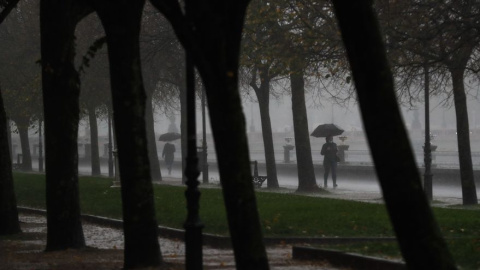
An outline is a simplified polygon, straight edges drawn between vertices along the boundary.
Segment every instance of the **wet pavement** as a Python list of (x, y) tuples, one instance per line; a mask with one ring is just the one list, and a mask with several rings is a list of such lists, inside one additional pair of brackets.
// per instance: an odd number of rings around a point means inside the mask
[[(325, 270), (329, 270), (344, 269), (331, 266), (323, 262), (307, 261), (298, 261), (292, 259), (292, 246), (288, 245), (267, 246), (267, 253), (271, 269), (277, 269), (308, 270), (312, 269)], [(88, 246), (101, 249), (123, 249), (123, 234), (122, 230), (114, 228), (101, 226), (93, 223), (83, 222), (83, 229), (86, 240)], [(206, 246), (203, 247), (203, 261), (205, 269), (235, 269), (235, 265), (233, 253), (231, 249), (217, 249)], [(163, 238), (159, 238), (159, 241), (163, 257), (166, 262), (182, 264), (185, 262), (185, 247), (183, 241)], [(20, 219), (23, 233), (37, 233), (46, 234), (47, 229), (46, 224), (46, 217), (39, 215), (21, 214)], [(45, 238), (39, 238), (35, 244), (42, 246), (46, 245)]]

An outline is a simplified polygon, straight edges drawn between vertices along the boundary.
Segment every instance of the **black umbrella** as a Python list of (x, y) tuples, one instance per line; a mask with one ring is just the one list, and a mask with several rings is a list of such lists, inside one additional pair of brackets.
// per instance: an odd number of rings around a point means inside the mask
[(181, 138), (181, 134), (174, 132), (169, 132), (167, 133), (161, 134), (159, 137), (159, 141), (165, 141), (167, 142), (176, 140), (180, 138)]
[(341, 134), (345, 131), (334, 124), (323, 124), (318, 126), (317, 127), (311, 134), (311, 136), (318, 137), (336, 136)]

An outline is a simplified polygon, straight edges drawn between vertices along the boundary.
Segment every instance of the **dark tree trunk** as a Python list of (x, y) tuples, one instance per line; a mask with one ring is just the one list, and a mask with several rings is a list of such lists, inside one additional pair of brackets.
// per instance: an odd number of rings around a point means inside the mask
[(74, 66), (74, 57), (75, 53), (74, 38), (75, 28), (79, 20), (88, 14), (89, 10), (77, 1), (73, 0), (41, 0), (40, 5), (41, 50), (42, 68), (42, 82), (45, 128), (46, 182), (47, 234), (47, 251), (62, 250), (70, 248), (84, 248), (85, 244), (81, 221), (78, 182), (78, 149), (77, 144), (79, 113), (79, 78)]
[[(377, 20), (372, 5), (372, 1), (360, 1), (350, 2), (334, 0), (335, 13), (338, 19), (342, 36), (347, 52), (359, 100), (362, 117), (376, 170), (379, 179), (387, 209), (404, 258), (409, 269), (457, 269), (439, 229), (422, 188), (421, 179), (401, 116), (394, 90), (393, 78), (391, 74)], [(386, 140), (384, 134), (391, 134), (394, 138)]]
[(466, 205), (471, 205), (478, 204), (476, 189), (474, 178), (471, 154), (469, 127), (467, 107), (467, 100), (464, 87), (464, 69), (451, 69), (452, 81), (453, 88), (455, 109), (456, 113), (457, 133), (460, 173), (462, 190), (463, 204)]
[(19, 134), (21, 144), (22, 154), (22, 165), (21, 167), (23, 171), (32, 171), (32, 161), (30, 149), (30, 145), (28, 133), (29, 127), (29, 121), (27, 120), (25, 121), (21, 120), (23, 121), (18, 120), (16, 122)]
[(0, 235), (7, 235), (19, 233), (21, 232), (19, 223), (17, 207), (13, 181), (11, 156), (10, 155), (8, 137), (8, 131), (7, 127), (8, 123), (6, 116), (2, 95), (0, 93), (0, 149), (3, 149), (0, 152), (0, 222)]
[(148, 152), (150, 163), (150, 168), (151, 176), (152, 180), (162, 181), (162, 177), (160, 163), (158, 156), (157, 147), (156, 143), (157, 139), (155, 135), (154, 124), (154, 115), (152, 103), (152, 97), (151, 93), (147, 93), (145, 118), (146, 124), (146, 128), (148, 143)]
[(108, 48), (114, 112), (114, 121), (121, 179), (121, 187), (125, 242), (124, 259), (124, 268), (157, 267), (162, 261), (158, 240), (157, 223), (155, 216), (153, 189), (150, 172), (145, 117), (146, 95), (142, 79), (139, 42), (140, 26), (143, 7), (145, 2), (140, 0), (129, 0), (120, 2), (104, 1), (91, 1), (98, 14), (106, 33)]
[(238, 87), (238, 65), (242, 30), (248, 1), (188, 1), (188, 9), (193, 23), (184, 25), (186, 18), (179, 18), (176, 11), (180, 10), (179, 4), (175, 1), (167, 3), (159, 0), (151, 0), (152, 4), (160, 10), (171, 21), (175, 32), (186, 49), (193, 57), (194, 63), (202, 77), (205, 86), (212, 130), (217, 157), (220, 177), (236, 264), (237, 269), (265, 269), (269, 268), (260, 222), (252, 179), (245, 123)]
[(91, 146), (91, 168), (92, 176), (97, 176), (101, 175), (100, 162), (99, 152), (98, 139), (98, 132), (97, 119), (95, 111), (95, 108), (90, 108), (88, 109), (89, 117), (90, 132)]
[(241, 101), (238, 92), (235, 78), (216, 85), (209, 82), (206, 86), (209, 106), (209, 113), (212, 125), (212, 130), (215, 140), (215, 147), (217, 154), (218, 165), (232, 242), (234, 249), (237, 267), (239, 269), (268, 269), (268, 264), (262, 239), (263, 239), (252, 180), (244, 116), (242, 112)]
[(252, 88), (254, 89), (258, 99), (259, 103), (261, 124), (262, 128), (262, 134), (263, 138), (265, 155), (267, 175), (267, 188), (279, 188), (276, 166), (272, 131), (269, 108), (270, 88), (270, 79), (268, 71), (268, 66), (259, 70), (260, 80), (260, 88), (253, 81), (251, 84)]
[(302, 67), (296, 63), (293, 63), (291, 67), (291, 72), (290, 76), (292, 97), (292, 108), (294, 132), (295, 146), (297, 160), (298, 182), (299, 180), (298, 192), (309, 192), (318, 190), (319, 188), (317, 184), (313, 164), (308, 127), (307, 113), (305, 99), (304, 80)]

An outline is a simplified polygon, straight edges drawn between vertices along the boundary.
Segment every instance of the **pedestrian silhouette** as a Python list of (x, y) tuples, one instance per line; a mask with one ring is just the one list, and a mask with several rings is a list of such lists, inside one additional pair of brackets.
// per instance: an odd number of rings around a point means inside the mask
[(167, 166), (169, 176), (170, 174), (171, 176), (171, 171), (173, 164), (174, 158), (174, 154), (176, 150), (174, 144), (167, 142), (164, 146), (162, 154), (162, 156), (164, 159)]
[(324, 167), (324, 186), (326, 189), (327, 185), (327, 180), (329, 175), (330, 169), (332, 173), (333, 187), (335, 188), (337, 187), (336, 180), (336, 172), (338, 159), (337, 155), (338, 149), (336, 143), (333, 142), (333, 137), (331, 136), (327, 136), (326, 139), (326, 143), (322, 145), (321, 153), (324, 157), (323, 165)]

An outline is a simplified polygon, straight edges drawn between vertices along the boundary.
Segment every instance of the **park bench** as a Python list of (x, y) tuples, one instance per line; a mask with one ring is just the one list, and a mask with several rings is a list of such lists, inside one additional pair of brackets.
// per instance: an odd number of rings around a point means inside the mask
[(258, 163), (255, 159), (255, 161), (253, 161), (252, 160), (251, 165), (255, 166), (253, 168), (253, 175), (252, 179), (254, 186), (254, 187), (259, 188), (262, 186), (263, 182), (264, 182), (267, 180), (267, 176), (259, 176), (258, 173)]

